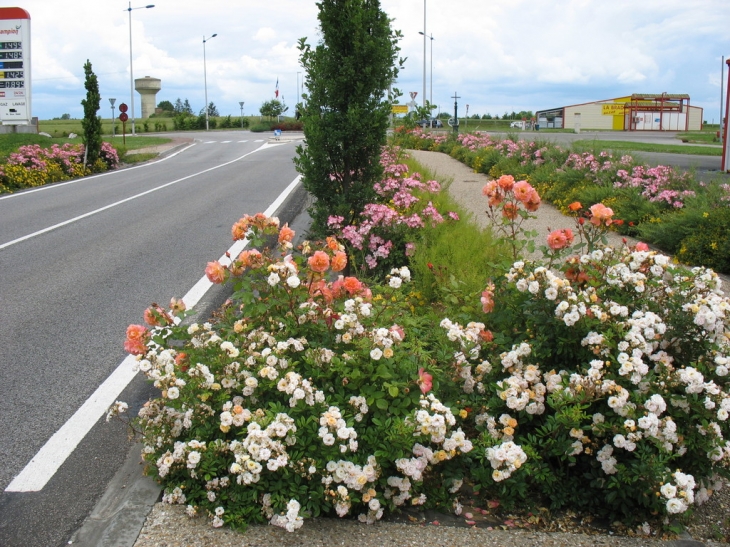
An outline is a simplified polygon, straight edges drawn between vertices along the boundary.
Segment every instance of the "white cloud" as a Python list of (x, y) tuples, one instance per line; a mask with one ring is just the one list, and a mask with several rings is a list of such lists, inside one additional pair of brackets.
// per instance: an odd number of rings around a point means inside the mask
[[(705, 107), (707, 120), (719, 114), (720, 55), (730, 54), (730, 13), (724, 0), (611, 0), (456, 0), (448, 3), (427, 0), (426, 33), (435, 39), (426, 41), (426, 89), (430, 96), (431, 54), (433, 50), (433, 97), (443, 110), (452, 110), (455, 90), (473, 113), (501, 114), (506, 110), (533, 110), (620, 96), (634, 92), (689, 93), (695, 106)], [(298, 39), (305, 36), (313, 46), (319, 39), (316, 0), (278, 0), (276, 4), (235, 0), (156, 0), (154, 9), (136, 9), (131, 12), (135, 78), (149, 75), (163, 80), (159, 100), (189, 99), (195, 111), (203, 107), (203, 36), (219, 35), (206, 43), (208, 95), (222, 114), (240, 114), (239, 101), (244, 100), (249, 114), (273, 96), (276, 81), (290, 106), (297, 95)], [(47, 119), (68, 112), (80, 117), (83, 89), (83, 63), (89, 58), (99, 79), (102, 97), (129, 98), (129, 14), (125, 0), (73, 0), (25, 0), (23, 7), (31, 14), (34, 115)], [(381, 0), (382, 9), (394, 20), (393, 27), (403, 32), (401, 56), (408, 58), (397, 84), (404, 92), (417, 91), (421, 101), (424, 75), (423, 0)]]

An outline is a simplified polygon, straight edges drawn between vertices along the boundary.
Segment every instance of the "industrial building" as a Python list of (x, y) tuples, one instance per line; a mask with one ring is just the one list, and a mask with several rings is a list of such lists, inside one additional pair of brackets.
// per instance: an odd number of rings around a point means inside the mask
[(703, 108), (690, 106), (690, 97), (686, 94), (677, 94), (661, 93), (659, 94), (640, 94), (544, 110), (536, 112), (537, 123), (540, 128), (562, 128), (579, 130), (665, 131), (680, 131), (701, 130), (703, 121)]

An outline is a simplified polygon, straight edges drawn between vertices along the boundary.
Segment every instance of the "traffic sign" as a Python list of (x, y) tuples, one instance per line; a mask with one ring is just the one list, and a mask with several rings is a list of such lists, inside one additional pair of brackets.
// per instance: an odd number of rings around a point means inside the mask
[(124, 112), (122, 112), (119, 116), (120, 121), (125, 122), (129, 120), (128, 115)]
[(121, 103), (119, 106), (119, 110), (122, 114), (123, 113), (127, 112), (128, 108), (129, 107), (125, 104), (127, 103)]

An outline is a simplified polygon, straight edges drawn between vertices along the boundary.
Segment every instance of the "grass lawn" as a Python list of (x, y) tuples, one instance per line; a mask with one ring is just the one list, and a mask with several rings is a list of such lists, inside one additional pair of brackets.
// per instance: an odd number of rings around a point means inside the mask
[(668, 145), (661, 144), (620, 141), (579, 140), (572, 143), (574, 149), (583, 151), (594, 150), (628, 151), (668, 153), (691, 155), (714, 156), (722, 156), (722, 148), (719, 146), (700, 146)]

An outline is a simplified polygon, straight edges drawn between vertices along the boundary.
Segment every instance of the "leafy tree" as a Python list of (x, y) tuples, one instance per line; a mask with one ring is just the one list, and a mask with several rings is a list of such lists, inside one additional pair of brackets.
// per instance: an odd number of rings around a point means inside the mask
[(289, 109), (280, 101), (275, 99), (263, 103), (260, 109), (260, 113), (262, 116), (266, 116), (270, 118), (279, 116)]
[(99, 92), (99, 87), (97, 78), (92, 69), (92, 65), (88, 59), (84, 65), (85, 77), (85, 87), (87, 91), (86, 98), (80, 101), (84, 108), (84, 117), (81, 123), (83, 132), (82, 141), (84, 144), (86, 152), (86, 163), (93, 165), (100, 157), (102, 142), (102, 129), (101, 118), (96, 114), (100, 108), (101, 98)]
[[(219, 112), (213, 102), (211, 101), (208, 106), (208, 116), (211, 117), (216, 117), (220, 116)], [(204, 116), (205, 116), (205, 108), (203, 108), (202, 110), (201, 108), (199, 115)]]
[(404, 59), (398, 59), (400, 33), (391, 29), (389, 17), (380, 9), (380, 0), (322, 0), (318, 2), (321, 42), (314, 48), (304, 38), (299, 40), (300, 62), (306, 72), (305, 83), (308, 93), (303, 96), (302, 118), (307, 146), (299, 145), (295, 162), (297, 169), (302, 175), (304, 186), (316, 199), (309, 211), (313, 221), (310, 232), (315, 236), (328, 234), (327, 220), (330, 215), (342, 216), (346, 224), (357, 223), (364, 206), (374, 198), (374, 184), (383, 175), (379, 157), (384, 144), (393, 102), (387, 95), (389, 87), (395, 80)]
[(70, 120), (71, 118), (70, 114), (69, 113), (65, 113), (61, 115), (60, 119), (63, 120)]
[(177, 98), (174, 105), (174, 112), (177, 114), (181, 114), (184, 112), (184, 108), (182, 100), (179, 98)]
[(192, 115), (193, 111), (188, 99), (186, 98), (183, 105), (182, 113)]
[(159, 102), (157, 106), (159, 108), (163, 110), (164, 111), (168, 111), (172, 112), (175, 111), (175, 108), (171, 102), (167, 100), (162, 100), (164, 101)]

